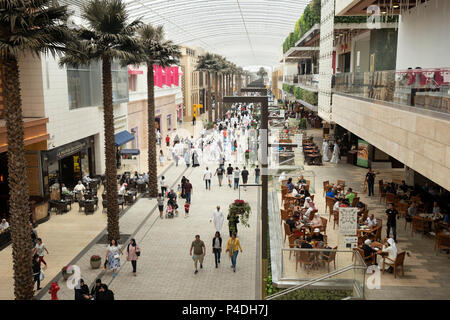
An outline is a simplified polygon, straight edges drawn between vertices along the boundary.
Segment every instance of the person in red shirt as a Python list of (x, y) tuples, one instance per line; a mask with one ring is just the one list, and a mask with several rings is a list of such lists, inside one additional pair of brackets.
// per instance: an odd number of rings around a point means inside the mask
[(190, 205), (188, 201), (187, 200), (184, 206), (185, 210), (185, 218), (189, 216), (189, 213)]
[(169, 147), (170, 143), (170, 138), (168, 134), (166, 137), (166, 146)]
[(60, 288), (57, 283), (58, 282), (52, 282), (51, 285), (51, 287), (49, 291), (49, 294), (51, 294), (51, 300), (58, 300), (57, 292), (61, 289)]

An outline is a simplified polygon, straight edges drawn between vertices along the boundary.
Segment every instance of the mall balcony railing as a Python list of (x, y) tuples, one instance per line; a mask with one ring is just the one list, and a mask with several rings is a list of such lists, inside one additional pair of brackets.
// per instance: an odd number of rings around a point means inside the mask
[(319, 79), (319, 74), (305, 74), (303, 75), (298, 75), (298, 79), (297, 83), (300, 85), (314, 89), (318, 89)]
[(333, 76), (332, 82), (333, 92), (363, 98), (368, 100), (381, 101), (400, 105), (413, 107), (417, 110), (430, 110), (443, 113), (450, 114), (450, 68), (440, 68), (438, 69), (420, 69), (394, 70), (371, 72), (347, 73), (340, 73)]
[(298, 79), (297, 75), (286, 75), (288, 76), (284, 76), (284, 82), (295, 84), (298, 83)]

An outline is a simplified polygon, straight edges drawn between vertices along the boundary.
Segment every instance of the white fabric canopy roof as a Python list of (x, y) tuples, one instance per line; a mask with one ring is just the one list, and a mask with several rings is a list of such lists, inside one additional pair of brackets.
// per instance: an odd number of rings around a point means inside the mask
[(223, 55), (229, 60), (242, 67), (254, 65), (274, 66), (277, 62), (283, 41), (294, 29), (295, 23), (300, 17), (310, 0), (124, 0), (132, 18), (141, 17), (144, 22), (164, 26), (166, 38), (172, 40), (177, 44), (193, 47), (201, 47), (207, 51)]

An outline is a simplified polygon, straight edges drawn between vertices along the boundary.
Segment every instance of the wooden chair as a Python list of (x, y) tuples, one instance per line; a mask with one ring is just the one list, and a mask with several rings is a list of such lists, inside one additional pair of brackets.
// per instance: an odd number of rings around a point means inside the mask
[(404, 202), (398, 202), (396, 206), (398, 212), (400, 217), (402, 217), (400, 216), (406, 217), (408, 210), (408, 203)]
[(93, 214), (95, 212), (94, 205), (95, 207), (95, 203), (90, 201), (89, 202), (85, 202), (85, 212), (86, 216), (88, 214)]
[(369, 209), (368, 211), (367, 209), (363, 211), (361, 217), (361, 222), (363, 223), (367, 220), (368, 216)]
[(301, 268), (304, 264), (304, 266), (310, 266), (307, 272), (309, 272), (309, 269), (310, 269), (314, 267), (314, 261), (315, 263), (314, 255), (310, 254), (310, 252), (306, 251), (298, 251), (296, 257), (296, 270), (297, 272), (297, 267), (299, 263)]
[(359, 197), (355, 197), (353, 200), (353, 202), (351, 204), (352, 207), (356, 207), (356, 206), (358, 203), (360, 198)]
[(367, 266), (372, 265), (374, 264), (374, 260), (375, 258), (374, 253), (369, 256), (365, 256), (364, 254), (364, 250), (363, 250), (359, 247), (355, 250), (359, 252), (364, 261)]
[(329, 211), (329, 219), (331, 219), (332, 211), (333, 211), (333, 207), (335, 203), (335, 198), (327, 197), (326, 196), (325, 208), (325, 212), (328, 207)]
[(339, 225), (339, 212), (340, 211), (337, 210), (333, 211), (333, 221), (334, 219), (333, 230), (334, 230), (336, 225)]
[(330, 264), (332, 261), (334, 265), (334, 269), (336, 269), (336, 260), (335, 262), (336, 256), (336, 251), (338, 247), (337, 246), (332, 249), (334, 251), (329, 251), (327, 255), (322, 252), (321, 251), (320, 256), (325, 264), (327, 264), (328, 270), (328, 274), (330, 271)]
[(314, 196), (316, 195), (310, 195), (311, 200), (314, 202)]
[(287, 210), (280, 209), (281, 215), (281, 223), (287, 219), (289, 215), (289, 211)]
[(293, 235), (293, 234), (290, 229), (290, 226), (288, 224), (284, 223), (284, 228), (285, 234), (284, 241), (285, 243), (286, 237)]
[(386, 205), (390, 203), (394, 203), (396, 199), (396, 195), (392, 193), (386, 192), (385, 197), (385, 201)]
[(383, 275), (385, 271), (385, 264), (389, 266), (393, 267), (394, 271), (394, 278), (396, 278), (398, 268), (401, 267), (402, 271), (402, 276), (404, 276), (404, 263), (406, 252), (404, 251), (399, 253), (398, 253), (396, 258), (395, 261), (394, 261), (386, 256), (383, 256), (383, 265), (382, 267), (383, 271)]
[(146, 193), (147, 189), (147, 185), (145, 183), (141, 183), (137, 185), (138, 189), (138, 192), (141, 193)]
[(436, 233), (435, 244), (435, 248), (436, 254), (437, 256), (441, 249), (450, 250), (450, 238), (444, 234), (440, 233)]
[[(296, 248), (295, 247), (295, 241), (296, 237), (292, 234), (288, 237), (289, 244), (289, 248), (292, 249)], [(293, 250), (290, 250), (289, 255), (289, 259), (291, 259), (291, 257)]]
[(419, 216), (414, 216), (412, 219), (411, 225), (412, 225), (411, 235), (413, 235), (414, 232), (418, 232), (422, 233), (422, 238), (424, 237), (425, 233), (430, 231), (429, 228), (428, 222), (423, 218)]
[(411, 226), (412, 224), (412, 217), (408, 215), (406, 215), (405, 218), (405, 229), (406, 231), (407, 227), (408, 222)]
[(322, 227), (319, 228), (322, 233), (323, 231), (326, 236), (327, 224), (328, 220), (326, 218), (322, 217), (319, 218), (322, 220), (322, 225), (323, 223)]
[(337, 180), (337, 185), (342, 185), (340, 186), (345, 187), (345, 180)]
[(79, 207), (79, 211), (82, 211), (82, 208), (86, 207), (85, 206), (85, 201), (83, 200), (78, 200)]
[(313, 210), (312, 210), (308, 218), (309, 222), (310, 221), (314, 218), (315, 213), (319, 212), (318, 211), (317, 209)]
[(323, 184), (323, 196), (325, 196), (325, 195), (328, 190), (329, 185), (329, 181), (324, 181)]
[(411, 196), (410, 201), (418, 203), (421, 202), (421, 197), (419, 196)]

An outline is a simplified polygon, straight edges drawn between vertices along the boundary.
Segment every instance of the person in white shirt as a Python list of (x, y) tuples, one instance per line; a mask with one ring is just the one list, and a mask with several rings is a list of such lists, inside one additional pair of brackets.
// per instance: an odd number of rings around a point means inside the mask
[(212, 173), (207, 166), (206, 169), (204, 173), (203, 180), (205, 181), (206, 189), (212, 190), (211, 189), (211, 181)]
[(296, 196), (298, 193), (298, 192), (295, 187), (292, 191), (292, 196)]
[(164, 176), (161, 176), (160, 183), (161, 192), (164, 198), (166, 196), (167, 186), (167, 184)]
[(64, 185), (66, 184), (62, 184), (62, 191), (61, 189), (63, 195), (64, 194), (69, 194), (70, 193), (66, 186)]
[(118, 194), (121, 195), (125, 195), (127, 183), (123, 183), (121, 187), (119, 189)]
[(83, 185), (81, 181), (78, 181), (78, 183), (74, 188), (74, 192), (76, 192), (77, 199), (78, 201), (83, 199), (83, 195), (85, 190), (86, 190), (85, 186)]
[(236, 167), (233, 172), (234, 176), (234, 189), (238, 189), (239, 187), (240, 171), (238, 167)]
[(210, 222), (214, 222), (214, 223), (216, 230), (216, 231), (221, 232), (223, 226), (224, 218), (223, 212), (220, 210), (220, 206), (217, 206), (210, 219)]
[[(388, 253), (387, 259), (389, 259), (389, 263), (393, 263), (396, 259), (398, 252), (395, 242), (393, 238), (389, 238), (385, 243), (382, 248), (382, 252), (384, 253)], [(389, 268), (386, 264), (385, 269), (385, 270), (391, 272), (394, 270), (393, 269), (390, 265)]]
[[(310, 202), (312, 202), (312, 199), (310, 197), (306, 197), (304, 203), (303, 207), (301, 208), (306, 209), (310, 208)], [(295, 189), (294, 187), (293, 191)]]
[(161, 135), (160, 131), (156, 129), (156, 136), (158, 145), (161, 146)]
[(336, 201), (333, 207), (333, 211), (339, 211), (340, 201)]
[(2, 222), (0, 224), (0, 230), (3, 230), (1, 231), (8, 229), (9, 227), (9, 223), (5, 220), (7, 219), (2, 219)]
[(377, 221), (375, 217), (374, 218), (374, 214), (371, 214), (370, 217), (367, 218), (366, 223), (369, 227), (375, 227), (377, 225)]

